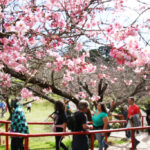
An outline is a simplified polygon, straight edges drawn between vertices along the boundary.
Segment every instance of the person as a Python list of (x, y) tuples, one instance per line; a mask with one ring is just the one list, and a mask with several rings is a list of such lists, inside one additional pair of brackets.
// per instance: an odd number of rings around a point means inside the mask
[[(56, 101), (54, 106), (55, 108), (55, 112), (48, 116), (54, 119), (53, 132), (66, 132), (67, 120), (67, 118), (65, 112), (65, 107), (64, 103), (60, 101)], [(56, 150), (60, 150), (60, 146), (61, 147), (65, 150), (69, 150), (68, 149), (62, 142), (63, 138), (63, 136), (55, 136), (56, 146)]]
[[(92, 125), (88, 125), (87, 122), (87, 117), (85, 113), (87, 112), (88, 106), (89, 106), (87, 101), (83, 100), (81, 100), (78, 105), (78, 111), (74, 113), (74, 115), (76, 122), (76, 126), (75, 131), (87, 131), (89, 129), (93, 129), (93, 126)], [(72, 148), (72, 150), (88, 150), (89, 144), (88, 139), (88, 135), (84, 135), (86, 134), (82, 135), (73, 135)]]
[[(107, 129), (108, 123), (108, 117), (105, 106), (104, 105), (102, 102), (98, 102), (97, 107), (97, 109), (92, 117), (93, 125), (95, 130), (100, 130)], [(104, 141), (104, 138), (105, 134), (103, 133), (96, 133), (96, 138), (98, 141), (99, 150), (103, 150), (103, 146), (106, 150), (108, 148), (108, 144)]]
[[(149, 103), (146, 111), (146, 120), (149, 127), (150, 125), (150, 105)], [(150, 135), (150, 129), (148, 129), (148, 135)]]
[[(127, 121), (128, 119), (128, 107), (129, 106), (125, 105), (123, 107), (123, 114), (122, 112), (123, 116), (123, 119)], [(125, 134), (127, 138), (130, 138), (131, 137), (130, 132), (131, 131), (125, 131)], [(127, 123), (124, 123), (123, 126), (126, 127), (127, 125)]]
[(90, 109), (88, 108), (86, 113), (87, 117), (87, 118), (89, 122), (92, 121), (92, 115)]
[(27, 111), (31, 112), (31, 108), (32, 106), (31, 102), (27, 104)]
[(1, 101), (0, 104), (0, 108), (2, 109), (1, 114), (2, 119), (3, 118), (5, 113), (7, 110), (7, 106), (5, 102), (3, 101)]
[[(128, 100), (129, 107), (128, 108), (128, 119), (127, 128), (128, 126), (128, 125), (132, 127), (135, 127), (140, 126), (140, 121), (141, 113), (139, 107), (136, 105), (133, 97), (129, 97)], [(135, 136), (134, 143), (135, 150), (137, 146), (137, 145), (141, 142), (137, 140)]]
[(64, 100), (65, 108), (65, 112), (67, 117), (71, 116), (71, 112), (72, 113), (70, 109), (69, 102), (69, 100), (65, 99)]
[[(10, 131), (13, 132), (25, 134), (29, 134), (28, 124), (27, 124), (23, 109), (22, 108), (21, 104), (19, 99), (18, 98), (14, 100), (13, 101), (13, 105), (11, 106), (13, 110), (11, 121)], [(24, 147), (23, 142), (24, 138), (22, 137), (11, 137), (11, 150), (24, 150)]]

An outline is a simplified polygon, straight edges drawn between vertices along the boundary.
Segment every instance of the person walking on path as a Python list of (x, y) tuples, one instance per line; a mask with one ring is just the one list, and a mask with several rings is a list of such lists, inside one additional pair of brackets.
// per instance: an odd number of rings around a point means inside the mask
[(69, 102), (69, 100), (65, 99), (64, 100), (65, 108), (65, 112), (67, 117), (70, 117), (72, 113), (70, 109)]
[[(101, 130), (105, 129), (103, 130), (107, 129), (108, 123), (108, 116), (106, 112), (106, 109), (103, 103), (101, 102), (100, 101), (97, 105), (97, 111), (96, 109), (95, 113), (92, 118), (93, 122), (94, 129), (97, 130)], [(96, 136), (97, 141), (98, 139), (99, 150), (103, 150), (104, 147), (105, 149), (106, 150), (108, 148), (108, 144), (104, 141), (104, 138), (105, 134), (103, 133), (97, 133), (95, 134)]]
[[(128, 119), (128, 107), (129, 106), (125, 105), (123, 107), (123, 114), (122, 112), (123, 116), (123, 119), (127, 121)], [(125, 131), (126, 137), (129, 138), (131, 137), (130, 132), (131, 131)], [(127, 123), (125, 123), (123, 124), (124, 128), (127, 126)]]
[(31, 108), (32, 106), (31, 102), (27, 104), (27, 111), (31, 112)]
[[(93, 127), (92, 125), (88, 125), (87, 120), (88, 122), (86, 112), (87, 112), (88, 106), (88, 102), (84, 100), (81, 100), (78, 105), (78, 109), (80, 109), (76, 112), (75, 112), (74, 116), (76, 121), (76, 126), (75, 131), (87, 131), (89, 128), (90, 130), (94, 128)], [(88, 150), (89, 148), (89, 146), (88, 135), (73, 135), (72, 148), (72, 150)]]
[[(24, 112), (20, 103), (20, 100), (19, 99), (15, 99), (14, 101), (13, 99), (13, 106), (12, 104), (13, 111), (11, 121), (10, 131), (13, 132), (18, 133), (29, 134), (28, 123), (27, 125), (26, 119), (24, 113)], [(11, 137), (11, 150), (24, 150), (24, 147), (23, 142), (24, 138), (22, 137)]]
[[(54, 124), (52, 128), (53, 128), (53, 132), (66, 132), (67, 120), (67, 118), (65, 112), (65, 107), (64, 103), (60, 101), (56, 101), (54, 106), (55, 108), (55, 112), (48, 116), (54, 119)], [(64, 137), (62, 136), (55, 136), (56, 146), (56, 150), (60, 150), (60, 146), (61, 147), (65, 150), (69, 150), (68, 149), (64, 144), (63, 142), (62, 144), (62, 141)]]
[[(129, 103), (128, 112), (128, 122), (127, 127), (130, 127), (128, 126), (133, 127), (137, 127), (141, 125), (140, 119), (141, 115), (141, 113), (139, 107), (135, 104), (134, 99), (135, 98), (131, 97), (129, 98), (128, 99), (128, 105)], [(135, 136), (134, 144), (135, 144), (134, 146), (136, 149), (137, 145), (141, 142), (137, 140)]]
[(3, 101), (0, 102), (0, 107), (2, 111), (1, 112), (1, 116), (3, 119), (5, 112), (6, 114), (7, 108), (7, 104)]
[[(149, 103), (146, 111), (146, 120), (149, 127), (150, 125), (150, 105)], [(150, 135), (150, 129), (148, 129), (148, 135)]]

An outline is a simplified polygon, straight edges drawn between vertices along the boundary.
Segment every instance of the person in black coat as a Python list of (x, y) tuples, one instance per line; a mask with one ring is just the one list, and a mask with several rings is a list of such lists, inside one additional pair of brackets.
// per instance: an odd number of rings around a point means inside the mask
[[(150, 125), (150, 105), (149, 103), (146, 111), (146, 120), (149, 127)], [(148, 133), (150, 136), (150, 129), (148, 129)]]
[[(56, 101), (54, 106), (55, 108), (55, 112), (48, 116), (53, 119), (54, 119), (54, 124), (52, 128), (53, 128), (53, 132), (66, 132), (67, 120), (67, 118), (65, 112), (65, 107), (64, 103), (60, 101)], [(64, 144), (62, 141), (64, 137), (65, 136), (55, 136), (56, 146), (56, 150), (60, 150), (60, 146), (61, 147), (65, 150), (69, 150), (68, 149)]]

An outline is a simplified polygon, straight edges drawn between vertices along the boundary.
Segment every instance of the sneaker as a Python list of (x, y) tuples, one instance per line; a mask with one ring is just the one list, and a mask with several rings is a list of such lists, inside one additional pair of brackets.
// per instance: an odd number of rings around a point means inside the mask
[(135, 149), (137, 146), (137, 145), (141, 142), (137, 140), (135, 144)]
[(107, 150), (109, 146), (107, 144), (105, 147), (105, 150)]
[(139, 134), (139, 130), (136, 130), (136, 133)]

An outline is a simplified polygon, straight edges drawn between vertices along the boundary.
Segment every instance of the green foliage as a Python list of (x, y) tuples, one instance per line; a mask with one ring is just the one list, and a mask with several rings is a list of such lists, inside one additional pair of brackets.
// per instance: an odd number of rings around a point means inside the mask
[(92, 62), (96, 62), (97, 61), (96, 58), (99, 57), (103, 57), (105, 61), (109, 61), (110, 57), (109, 52), (110, 54), (111, 47), (109, 46), (102, 46), (97, 49), (94, 49), (90, 50), (90, 59)]
[(100, 46), (98, 50), (100, 51), (103, 57), (107, 60), (109, 60), (110, 54), (109, 56), (110, 50), (113, 48), (107, 45), (105, 46)]
[(101, 55), (100, 51), (96, 49), (91, 50), (89, 51), (90, 53), (90, 59), (93, 63), (94, 62), (96, 61), (96, 57), (100, 56), (98, 57), (102, 56)]

